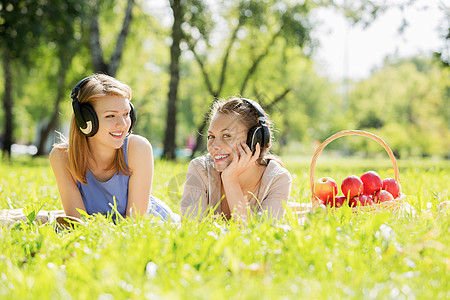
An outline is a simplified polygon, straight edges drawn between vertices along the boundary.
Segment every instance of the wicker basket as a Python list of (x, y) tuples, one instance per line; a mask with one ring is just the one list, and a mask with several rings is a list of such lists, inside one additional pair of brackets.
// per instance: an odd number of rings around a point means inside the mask
[[(392, 151), (385, 141), (379, 137), (374, 134), (368, 132), (357, 130), (346, 130), (337, 133), (331, 136), (324, 141), (316, 150), (313, 156), (312, 161), (310, 167), (310, 176), (311, 196), (312, 207), (316, 209), (319, 205), (319, 201), (316, 196), (314, 191), (315, 177), (314, 179), (315, 172), (315, 168), (317, 160), (323, 149), (332, 141), (344, 136), (355, 135), (367, 137), (376, 141), (381, 144), (388, 154), (391, 160), (393, 167), (395, 179), (401, 187), (399, 178), (399, 174), (397, 162), (394, 155)], [(351, 208), (355, 211), (379, 211), (384, 209), (388, 209), (392, 211), (397, 212), (406, 196), (400, 192), (399, 196), (393, 200), (367, 206), (361, 206)]]

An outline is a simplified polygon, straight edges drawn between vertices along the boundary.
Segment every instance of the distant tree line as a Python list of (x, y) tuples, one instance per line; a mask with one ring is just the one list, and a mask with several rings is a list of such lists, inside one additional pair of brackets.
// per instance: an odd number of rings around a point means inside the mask
[[(389, 8), (375, 1), (363, 0), (344, 5), (334, 1), (236, 0), (217, 3), (200, 0), (137, 1), (131, 0), (76, 0), (52, 1), (13, 0), (0, 3), (0, 47), (2, 62), (0, 94), (4, 108), (0, 113), (2, 154), (9, 158), (12, 143), (36, 144), (38, 155), (47, 155), (55, 130), (61, 131), (72, 113), (68, 96), (73, 85), (82, 78), (96, 71), (114, 76), (130, 85), (133, 90), (133, 99), (138, 115), (135, 131), (148, 137), (166, 159), (176, 159), (176, 150), (185, 148), (188, 140), (192, 156), (204, 151), (204, 132), (207, 122), (206, 116), (210, 106), (216, 99), (237, 95), (255, 99), (272, 115), (276, 125), (277, 143), (274, 149), (279, 153), (311, 153), (315, 143), (342, 129), (364, 129), (386, 136), (398, 156), (449, 156), (450, 138), (449, 70), (444, 51), (437, 49), (435, 57), (387, 58), (383, 67), (375, 71), (369, 79), (350, 83), (349, 95), (343, 95), (336, 84), (318, 75), (311, 57), (317, 44), (309, 35), (315, 26), (311, 19), (311, 11), (326, 6), (342, 11), (351, 23), (367, 26)], [(345, 146), (346, 151), (371, 151), (371, 147), (362, 142)]]

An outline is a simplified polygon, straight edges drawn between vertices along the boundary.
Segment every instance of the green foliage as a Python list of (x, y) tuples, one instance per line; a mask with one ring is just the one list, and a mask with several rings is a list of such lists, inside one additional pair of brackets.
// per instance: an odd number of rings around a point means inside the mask
[(79, 18), (74, 22), (79, 22), (83, 10), (84, 2), (76, 1), (54, 1), (50, 4), (45, 1), (36, 1), (21, 0), (17, 1), (7, 1), (0, 6), (0, 44), (7, 49), (11, 59), (19, 58), (29, 64), (33, 64), (36, 56), (35, 47), (39, 46), (43, 37), (47, 39), (47, 46), (51, 48), (64, 45), (67, 49), (69, 40), (75, 38), (73, 29), (74, 19)]
[[(184, 298), (208, 299), (215, 298), (271, 299), (278, 298), (318, 298), (372, 299), (387, 298), (444, 299), (450, 297), (448, 286), (449, 270), (448, 254), (450, 219), (448, 213), (437, 212), (437, 203), (450, 200), (448, 186), (450, 166), (448, 162), (418, 161), (399, 161), (402, 189), (408, 196), (407, 201), (417, 208), (417, 216), (406, 214), (397, 216), (389, 212), (352, 214), (349, 209), (341, 209), (333, 213), (317, 212), (309, 215), (305, 223), (298, 223), (292, 214), (281, 224), (253, 221), (247, 227), (212, 219), (201, 222), (188, 221), (179, 226), (158, 223), (148, 218), (128, 219), (115, 225), (102, 216), (88, 220), (88, 226), (69, 231), (58, 231), (51, 225), (38, 226), (32, 223), (7, 228), (0, 226), (1, 241), (0, 246), (0, 296), (5, 299), (30, 298), (76, 298), (80, 299), (107, 298), (127, 299)], [(47, 160), (16, 160), (9, 165), (0, 164), (0, 172), (5, 175), (0, 178), (0, 208), (7, 208), (5, 199), (9, 199), (14, 208), (28, 206), (30, 214), (44, 205), (43, 209), (60, 209), (56, 186)], [(371, 168), (384, 177), (390, 174), (390, 163), (386, 160), (331, 160), (324, 157), (318, 161), (316, 175), (333, 176), (338, 181), (349, 174), (361, 174)], [(175, 211), (179, 213), (177, 184), (172, 179), (184, 173), (188, 164), (156, 161), (153, 193), (167, 202)], [(286, 158), (285, 162), (293, 175), (292, 201), (309, 202), (308, 166), (309, 160), (302, 161), (297, 158)]]
[(1, 14), (0, 21), (0, 44), (3, 50), (9, 51), (2, 54), (5, 55), (8, 53), (9, 58), (14, 59), (19, 58), (29, 63), (32, 62), (30, 55), (32, 50), (39, 42), (39, 38), (43, 33), (44, 29), (41, 23), (41, 17), (44, 13), (44, 9), (45, 7), (36, 1), (23, 0), (21, 1), (10, 1), (1, 4), (0, 9)]
[[(225, 1), (218, 4), (198, 0), (183, 1), (185, 41), (181, 45), (180, 78), (177, 124), (177, 146), (182, 149), (187, 137), (197, 134), (197, 129), (214, 98), (205, 82), (203, 73), (190, 47), (190, 42), (203, 62), (213, 89), (225, 98), (242, 93), (246, 97), (257, 99), (267, 106), (286, 90), (286, 96), (267, 110), (276, 124), (274, 151), (279, 154), (310, 154), (318, 142), (343, 129), (363, 129), (374, 133), (385, 139), (398, 156), (449, 156), (450, 142), (450, 70), (422, 56), (405, 59), (388, 58), (384, 67), (376, 71), (368, 79), (352, 83), (348, 99), (340, 92), (341, 86), (317, 75), (311, 55), (315, 46), (309, 35), (314, 25), (310, 21), (311, 10), (323, 6), (332, 6), (341, 11), (353, 22), (368, 24), (387, 9), (386, 5), (370, 0), (348, 1), (341, 5), (331, 1), (254, 1)], [(89, 15), (93, 1), (21, 1), (2, 2), (0, 20), (0, 45), (11, 45), (10, 51), (16, 51), (19, 58), (32, 58), (32, 62), (15, 61), (13, 69), (14, 129), (15, 142), (27, 144), (38, 142), (37, 131), (50, 117), (54, 107), (59, 70), (63, 65), (63, 60), (73, 59), (67, 67), (65, 99), (60, 106), (60, 118), (66, 127), (71, 115), (71, 105), (68, 96), (74, 84), (92, 72), (92, 63), (88, 45)], [(156, 148), (161, 148), (164, 132), (169, 79), (171, 13), (169, 1), (162, 5), (146, 1), (136, 1), (133, 11), (133, 18), (117, 77), (131, 86), (138, 119), (134, 132), (148, 138)], [(101, 41), (104, 57), (109, 57), (113, 50), (126, 5), (126, 1), (99, 0)], [(365, 155), (373, 155), (380, 150), (364, 140), (348, 142), (344, 140), (331, 144), (330, 149), (349, 154), (359, 152)], [(218, 91), (225, 54), (231, 37), (236, 28), (236, 40), (231, 45), (222, 89)], [(252, 66), (261, 55), (265, 55), (251, 74)], [(4, 122), (4, 112), (0, 110), (0, 122)], [(1, 84), (0, 95), (4, 92)], [(248, 74), (249, 79), (244, 86)]]
[[(135, 6), (133, 12), (133, 20), (131, 24), (129, 36), (127, 38), (127, 44), (124, 50), (121, 67), (118, 71), (117, 76), (118, 79), (128, 84), (133, 90), (132, 100), (137, 112), (138, 121), (133, 131), (137, 134), (145, 136), (151, 141), (154, 146), (158, 146), (163, 139), (165, 120), (165, 112), (169, 81), (169, 75), (167, 71), (170, 53), (165, 40), (169, 33), (168, 28), (164, 28), (157, 19), (148, 14), (142, 7)], [(109, 30), (108, 26), (103, 26), (104, 30)]]
[(444, 70), (428, 59), (411, 58), (407, 60), (394, 59), (391, 61), (387, 60), (384, 67), (375, 73), (368, 79), (355, 83), (350, 96), (350, 108), (349, 117), (356, 121), (356, 129), (364, 129), (384, 137), (395, 153), (404, 156), (429, 156), (436, 155), (443, 156), (448, 155), (450, 132), (449, 124), (450, 117), (448, 105), (447, 90), (450, 81)]

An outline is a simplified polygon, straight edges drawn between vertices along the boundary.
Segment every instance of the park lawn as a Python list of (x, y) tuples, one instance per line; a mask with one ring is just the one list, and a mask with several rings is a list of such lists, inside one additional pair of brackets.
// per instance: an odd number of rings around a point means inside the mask
[[(387, 299), (450, 299), (449, 213), (437, 211), (438, 202), (449, 201), (450, 161), (409, 160), (399, 162), (401, 180), (403, 192), (408, 195), (407, 201), (417, 209), (417, 215), (401, 214), (396, 216), (390, 212), (353, 214), (349, 208), (339, 209), (334, 213), (318, 211), (309, 215), (303, 225), (291, 214), (280, 224), (253, 220), (246, 228), (234, 223), (226, 224), (220, 220), (208, 219), (201, 223), (189, 221), (180, 226), (156, 223), (149, 219), (126, 220), (116, 225), (101, 217), (88, 221), (88, 226), (80, 227), (73, 231), (56, 232), (52, 225), (37, 226), (32, 224), (23, 224), (10, 228), (0, 227), (0, 299), (268, 299), (322, 299), (326, 298)], [(30, 211), (41, 207), (45, 210), (61, 209), (56, 184), (47, 159), (19, 159), (11, 164), (0, 163), (0, 209), (26, 207)], [(375, 170), (383, 177), (392, 177), (392, 165), (384, 160), (338, 159), (320, 158), (316, 171), (316, 177), (331, 176), (339, 183), (350, 174), (360, 175), (368, 170)], [(178, 213), (187, 164), (156, 161), (153, 193), (165, 201)], [(293, 175), (292, 201), (309, 202), (309, 159), (285, 158), (286, 165)]]

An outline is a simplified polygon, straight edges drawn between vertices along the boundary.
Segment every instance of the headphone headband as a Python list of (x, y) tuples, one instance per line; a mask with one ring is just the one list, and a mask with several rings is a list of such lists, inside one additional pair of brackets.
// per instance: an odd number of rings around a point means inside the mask
[(78, 101), (78, 97), (80, 89), (87, 83), (92, 76), (88, 76), (90, 77), (86, 77), (79, 81), (72, 90), (71, 93), (71, 97), (73, 100), (74, 101)]
[(262, 126), (265, 126), (266, 122), (264, 111), (260, 105), (260, 104), (253, 100), (245, 98), (239, 98), (242, 100), (246, 102), (252, 106), (257, 113), (258, 115), (259, 124)]

